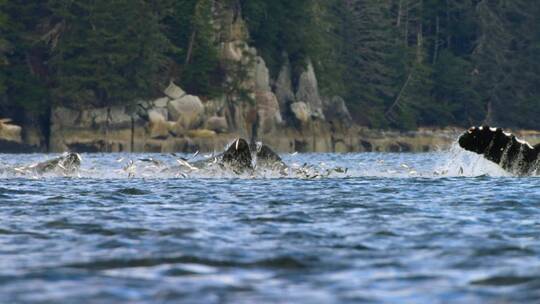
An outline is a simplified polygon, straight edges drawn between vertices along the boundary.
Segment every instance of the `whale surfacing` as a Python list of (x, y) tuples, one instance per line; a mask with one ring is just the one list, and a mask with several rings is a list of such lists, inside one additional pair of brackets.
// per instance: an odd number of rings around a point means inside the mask
[(472, 127), (460, 136), (458, 140), (459, 146), (466, 150), (482, 155), (486, 159), (498, 165), (504, 170), (513, 174), (522, 176), (535, 174), (539, 168), (539, 159), (540, 145), (532, 146), (525, 141), (519, 139), (511, 133), (504, 132), (501, 128), (491, 128), (486, 125), (481, 127)]
[(190, 164), (192, 170), (197, 170), (209, 168), (217, 166), (221, 169), (226, 169), (230, 170), (234, 173), (239, 174), (247, 172), (252, 172), (259, 168), (280, 171), (286, 170), (288, 167), (277, 154), (269, 147), (261, 143), (250, 145), (244, 138), (238, 138), (233, 141), (225, 150), (224, 152), (211, 158), (194, 162)]

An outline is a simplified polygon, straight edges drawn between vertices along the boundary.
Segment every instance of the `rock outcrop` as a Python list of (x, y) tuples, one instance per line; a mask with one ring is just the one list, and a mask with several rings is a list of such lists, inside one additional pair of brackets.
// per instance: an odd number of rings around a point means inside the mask
[(287, 57), (285, 57), (285, 61), (280, 71), (275, 84), (275, 94), (278, 100), (283, 115), (287, 114), (287, 110), (291, 104), (295, 102), (295, 95), (292, 87), (291, 70), (289, 61)]
[(298, 84), (298, 88), (296, 94), (296, 101), (303, 102), (308, 105), (308, 107), (312, 116), (319, 119), (324, 120), (323, 105), (322, 100), (319, 93), (318, 83), (313, 65), (310, 60), (307, 67), (307, 70), (302, 73), (299, 79)]
[(304, 125), (308, 123), (311, 117), (311, 113), (309, 107), (306, 103), (302, 102), (295, 102), (290, 105), (291, 110), (297, 120)]
[(204, 111), (204, 106), (198, 96), (191, 95), (186, 95), (181, 98), (173, 100), (169, 102), (167, 107), (169, 115), (169, 120), (177, 122), (181, 125), (186, 129), (192, 129), (197, 127), (200, 125)]
[(17, 125), (11, 124), (11, 119), (0, 119), (0, 138), (1, 140), (10, 141), (17, 143), (22, 143), (22, 129), (21, 127)]
[(227, 121), (225, 117), (213, 116), (212, 116), (205, 122), (206, 129), (211, 130), (217, 133), (225, 133), (229, 130)]
[(334, 96), (330, 98), (324, 98), (323, 102), (324, 106), (324, 112), (327, 120), (329, 121), (341, 123), (346, 124), (352, 123), (352, 118), (350, 113), (347, 107), (344, 99), (338, 96)]
[(177, 99), (181, 98), (186, 94), (180, 87), (176, 85), (172, 82), (170, 82), (169, 86), (165, 89), (164, 93), (168, 98), (173, 99)]

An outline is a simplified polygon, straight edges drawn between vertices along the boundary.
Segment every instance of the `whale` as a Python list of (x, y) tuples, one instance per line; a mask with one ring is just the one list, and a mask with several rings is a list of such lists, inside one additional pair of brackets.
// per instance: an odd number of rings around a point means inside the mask
[(78, 153), (69, 152), (62, 155), (49, 160), (29, 165), (17, 167), (12, 168), (13, 173), (21, 175), (41, 175), (49, 173), (59, 173), (64, 175), (68, 175), (76, 173), (79, 169), (81, 164), (82, 158)]
[(260, 169), (273, 170), (283, 172), (289, 168), (283, 161), (279, 155), (268, 146), (259, 142), (254, 144), (249, 144), (248, 141), (242, 138), (237, 138), (227, 147), (223, 153), (207, 159), (190, 163), (180, 162), (183, 166), (193, 170), (203, 169), (216, 166), (222, 169), (227, 169), (237, 174), (246, 173), (251, 173), (256, 170)]
[(540, 144), (533, 146), (527, 142), (518, 138), (514, 135), (501, 129), (487, 126), (480, 126), (478, 127), (472, 127), (459, 136), (458, 141), (459, 146), (468, 151), (481, 155), (486, 159), (496, 164), (509, 173), (520, 176), (536, 175), (540, 168)]

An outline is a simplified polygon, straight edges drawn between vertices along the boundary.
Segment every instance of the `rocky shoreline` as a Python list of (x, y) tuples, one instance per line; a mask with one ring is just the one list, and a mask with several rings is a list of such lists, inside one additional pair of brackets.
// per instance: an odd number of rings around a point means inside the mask
[[(230, 132), (223, 128), (226, 122), (212, 118), (204, 123), (205, 128), (190, 130), (180, 133), (173, 133), (180, 128), (176, 123), (153, 117), (146, 120), (137, 115), (131, 115), (114, 108), (75, 111), (60, 108), (53, 112), (49, 145), (39, 144), (46, 142), (39, 138), (42, 132), (36, 129), (25, 132), (24, 128), (7, 122), (5, 119), (0, 121), (0, 153), (73, 152), (146, 152), (162, 153), (183, 152), (205, 152), (220, 151), (235, 138), (249, 136), (248, 132), (237, 131)], [(423, 128), (413, 131), (383, 130), (371, 129), (354, 125), (348, 128), (336, 129), (334, 125), (322, 122), (313, 122), (308, 126), (301, 128), (280, 127), (270, 135), (263, 136), (259, 139), (279, 152), (334, 152), (338, 153), (359, 152), (428, 152), (448, 149), (464, 129), (450, 127), (441, 129), (431, 128)], [(517, 130), (512, 133), (532, 144), (540, 143), (540, 131)]]

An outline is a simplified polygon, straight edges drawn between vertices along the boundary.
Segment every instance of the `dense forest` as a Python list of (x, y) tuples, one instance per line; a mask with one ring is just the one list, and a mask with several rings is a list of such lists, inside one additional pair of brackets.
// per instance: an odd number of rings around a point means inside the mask
[(6, 113), (16, 116), (31, 112), (37, 117), (46, 117), (54, 103), (77, 108), (130, 103), (137, 99), (154, 97), (172, 78), (190, 93), (209, 98), (224, 93), (229, 85), (214, 37), (213, 10), (217, 1), (234, 6), (239, 18), (243, 18), (248, 25), (250, 42), (262, 55), (275, 77), (284, 56), (288, 56), (294, 73), (300, 73), (310, 59), (314, 63), (322, 93), (343, 96), (357, 124), (371, 127), (409, 129), (424, 126), (470, 125), (485, 122), (503, 126), (540, 129), (540, 52), (540, 2), (533, 0), (211, 0), (43, 0), (0, 0), (0, 116)]

